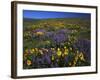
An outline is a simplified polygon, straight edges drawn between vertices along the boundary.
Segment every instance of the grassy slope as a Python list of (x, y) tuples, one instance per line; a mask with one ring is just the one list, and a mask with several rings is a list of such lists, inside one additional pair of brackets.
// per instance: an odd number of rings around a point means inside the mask
[(80, 30), (79, 29), (80, 38), (85, 38), (90, 39), (90, 32), (91, 34), (90, 27), (90, 19), (86, 19), (72, 18), (58, 18), (44, 19), (29, 19), (25, 18), (24, 20), (23, 18), (24, 31), (30, 30), (29, 31), (37, 29), (42, 29), (49, 30), (53, 31), (51, 30), (59, 30), (57, 29), (61, 30), (59, 29), (70, 28), (75, 28), (79, 26)]

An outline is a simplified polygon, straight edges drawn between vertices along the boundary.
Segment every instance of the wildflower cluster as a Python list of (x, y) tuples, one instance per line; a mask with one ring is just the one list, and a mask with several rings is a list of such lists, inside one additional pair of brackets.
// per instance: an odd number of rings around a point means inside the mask
[[(51, 20), (48, 21), (48, 22), (44, 20), (40, 20), (40, 22), (34, 23), (30, 29), (30, 27), (27, 29), (28, 28), (24, 28), (23, 37), (23, 68), (25, 69), (42, 68), (46, 68), (63, 67), (70, 67), (83, 66), (87, 66), (91, 65), (91, 42), (89, 37), (90, 33), (89, 29), (88, 28), (79, 26), (79, 25), (73, 23), (67, 24), (66, 25), (65, 21), (58, 21), (56, 20), (55, 22)], [(86, 30), (88, 29), (88, 31)]]

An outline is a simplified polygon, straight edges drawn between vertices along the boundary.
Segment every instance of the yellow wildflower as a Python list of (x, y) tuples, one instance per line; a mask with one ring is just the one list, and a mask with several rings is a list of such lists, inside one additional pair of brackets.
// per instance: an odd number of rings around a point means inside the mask
[(25, 53), (24, 54), (24, 59), (27, 59), (27, 55), (29, 54)]
[(76, 61), (74, 61), (73, 64), (76, 65)]
[(72, 50), (71, 46), (69, 49), (72, 51)]
[(54, 50), (56, 49), (52, 48), (50, 49)]
[(68, 48), (67, 50), (66, 46), (64, 46), (64, 54), (67, 55), (68, 55)]
[(63, 53), (62, 56), (63, 57), (66, 55)]
[(43, 51), (41, 50), (39, 50), (40, 54), (43, 54)]
[(38, 51), (38, 48), (35, 48), (35, 51)]
[(83, 53), (82, 52), (79, 54), (79, 58), (83, 61), (85, 61), (85, 59)]
[(54, 59), (54, 55), (52, 55), (52, 62)]
[(31, 60), (27, 60), (27, 65), (30, 66), (32, 64)]
[(64, 46), (64, 49), (66, 49), (66, 46)]
[(59, 58), (61, 55), (61, 51), (59, 47), (57, 50), (57, 54)]
[(34, 48), (30, 50), (31, 55), (33, 52), (34, 54), (35, 49), (34, 51)]
[(32, 52), (34, 52), (35, 51), (33, 47)]
[(38, 31), (40, 32), (36, 32), (36, 35), (44, 35), (44, 32)]
[(76, 65), (76, 61), (73, 61), (73, 65), (71, 66), (75, 66)]
[(65, 49), (64, 54), (67, 55), (68, 55), (68, 51), (69, 50)]

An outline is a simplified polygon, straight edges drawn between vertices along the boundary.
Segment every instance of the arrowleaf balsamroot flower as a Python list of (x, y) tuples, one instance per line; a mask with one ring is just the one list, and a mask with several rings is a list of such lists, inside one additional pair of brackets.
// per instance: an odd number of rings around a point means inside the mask
[(62, 52), (61, 51), (59, 47), (57, 50), (57, 54), (59, 58), (60, 57)]
[(68, 55), (68, 50), (65, 45), (64, 50), (64, 54), (67, 55)]
[(82, 51), (79, 55), (80, 60), (85, 61), (85, 59), (83, 54)]
[(30, 66), (32, 64), (31, 60), (27, 60), (27, 65)]
[(52, 59), (51, 57), (52, 61), (54, 61), (55, 57), (54, 59), (54, 55), (52, 55)]
[(45, 32), (38, 31), (40, 32), (36, 32), (36, 35), (40, 35), (40, 36), (45, 34), (43, 33)]

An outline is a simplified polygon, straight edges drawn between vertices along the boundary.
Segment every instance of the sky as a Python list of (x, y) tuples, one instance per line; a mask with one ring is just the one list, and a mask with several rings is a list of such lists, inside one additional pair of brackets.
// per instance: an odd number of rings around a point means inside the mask
[(23, 18), (27, 18), (36, 19), (42, 19), (55, 18), (90, 18), (90, 14), (88, 13), (79, 13), (65, 12), (60, 12), (46, 11), (41, 11), (27, 10), (23, 10)]

